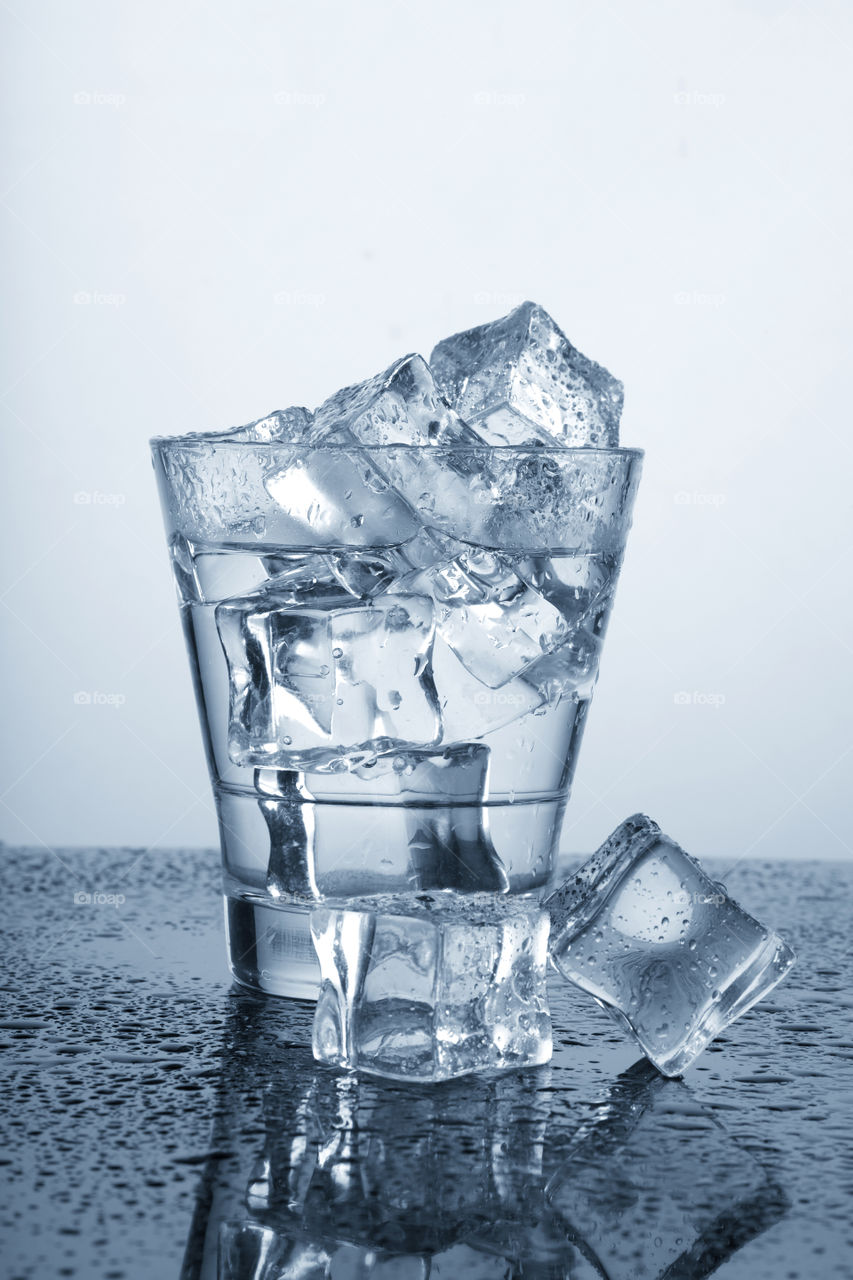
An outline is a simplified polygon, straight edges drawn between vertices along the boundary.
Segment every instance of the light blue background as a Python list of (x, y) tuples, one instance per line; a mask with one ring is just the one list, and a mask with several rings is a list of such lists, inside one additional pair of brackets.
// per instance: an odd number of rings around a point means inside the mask
[(851, 195), (849, 137), (853, 9), (843, 3), (566, 3), (116, 3), (10, 0), (4, 7), (7, 131), (2, 186), (6, 308), (2, 408), (8, 463), (3, 518), (6, 673), (2, 836), (27, 844), (214, 844), (215, 824), (147, 451), (149, 435), (228, 426), (290, 403), (311, 404), (446, 334), (501, 314), (527, 295), (544, 303), (580, 347), (625, 380), (624, 441), (647, 449), (645, 478), (566, 828), (566, 847), (592, 849), (625, 815), (642, 808), (697, 854), (847, 857), (850, 832), (850, 257)]

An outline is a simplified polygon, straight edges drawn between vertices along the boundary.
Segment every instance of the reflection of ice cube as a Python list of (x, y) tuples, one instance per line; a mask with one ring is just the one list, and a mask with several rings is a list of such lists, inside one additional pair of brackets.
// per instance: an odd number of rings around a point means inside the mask
[(457, 411), (491, 444), (519, 446), (540, 443), (580, 446), (616, 447), (623, 399), (622, 386), (608, 372), (575, 349), (544, 309), (527, 301), (504, 318), (445, 339), (433, 351), (430, 361), (437, 383)]
[(781, 1217), (786, 1207), (785, 1197), (752, 1156), (729, 1137), (715, 1118), (679, 1083), (641, 1075), (635, 1068), (617, 1081), (599, 1112), (601, 1118), (580, 1132), (566, 1164), (551, 1178), (547, 1194), (569, 1234), (585, 1243), (587, 1253), (599, 1261), (602, 1273), (614, 1280), (659, 1280), (663, 1277), (708, 1275), (707, 1264), (711, 1258), (715, 1267)]
[[(295, 1239), (248, 1220), (222, 1222), (219, 1235), (217, 1280), (325, 1280), (336, 1273), (329, 1270), (337, 1253), (334, 1243), (328, 1246), (322, 1243)], [(359, 1270), (337, 1269), (337, 1276), (355, 1279), (364, 1273)], [(362, 1252), (342, 1245), (342, 1252), (354, 1255)]]
[(313, 1077), (301, 1074), (301, 1059), (290, 1053), (286, 1073), (278, 1073), (265, 1095), (266, 1143), (247, 1197), (250, 1209), (267, 1224), (327, 1243), (334, 1237), (382, 1252), (388, 1249), (399, 1255), (435, 1253), (499, 1220), (513, 1237), (543, 1210), (543, 1147), (549, 1110), (548, 1071), (506, 1074), (490, 1079), (468, 1078), (436, 1090), (317, 1069)]
[(343, 906), (316, 909), (312, 915), (312, 932), (324, 979), (314, 1021), (314, 1052), (318, 1060), (349, 1069), (409, 1080), (439, 1080), (483, 1070), (510, 1069), (542, 1063), (551, 1056), (551, 1033), (543, 972), (549, 920), (536, 907), (491, 895), (459, 895), (436, 893), (355, 899)]
[(533, 587), (523, 581), (506, 561), (491, 552), (468, 550), (453, 560), (403, 579), (396, 589), (429, 593), (435, 601), (437, 630), (468, 670), (485, 685), (494, 690), (519, 675), (536, 660), (558, 648), (568, 636), (568, 625), (560, 611)]
[(650, 819), (638, 814), (621, 825), (578, 873), (554, 892), (545, 904), (551, 912), (554, 932), (551, 956), (562, 974), (616, 1014), (637, 1039), (644, 1053), (665, 1075), (679, 1075), (720, 1032), (765, 995), (786, 974), (795, 957), (785, 942), (750, 916)]
[(405, 766), (397, 775), (400, 787), (400, 800), (408, 806), (409, 846), (414, 886), (424, 888), (503, 892), (509, 887), (506, 872), (494, 848), (485, 825), (482, 804), (486, 797), (489, 748), (482, 744), (471, 743), (449, 748), (437, 755), (405, 758)]
[(230, 711), (229, 750), (234, 763), (283, 769), (327, 765), (352, 752), (372, 753), (403, 747), (426, 747), (439, 741), (440, 721), (428, 667), (433, 631), (431, 602), (422, 596), (402, 595), (358, 603), (341, 589), (324, 608), (295, 606), (290, 583), (277, 595), (275, 579), (268, 589), (218, 605), (215, 618), (230, 672)]
[[(315, 415), (315, 439), (328, 443), (355, 440), (367, 447), (392, 445), (417, 447), (417, 454), (401, 447), (377, 456), (377, 465), (395, 488), (424, 519), (454, 519), (464, 524), (472, 535), (485, 518), (489, 495), (486, 458), (482, 437), (470, 427), (450, 408), (437, 388), (428, 365), (420, 355), (408, 355), (374, 377), (358, 385), (342, 389), (320, 406)], [(481, 453), (472, 455), (467, 450), (454, 456), (454, 446), (480, 447)], [(438, 446), (440, 451), (433, 454), (428, 446)]]

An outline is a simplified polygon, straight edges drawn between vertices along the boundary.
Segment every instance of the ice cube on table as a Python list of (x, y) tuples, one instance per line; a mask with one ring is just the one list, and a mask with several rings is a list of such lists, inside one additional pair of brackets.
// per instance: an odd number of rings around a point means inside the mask
[(497, 689), (522, 673), (536, 660), (558, 648), (569, 636), (569, 626), (559, 609), (520, 577), (506, 560), (493, 552), (471, 548), (452, 560), (403, 578), (392, 589), (429, 594), (435, 602), (436, 629), (470, 673), (490, 689)]
[(345, 757), (409, 747), (428, 747), (439, 742), (441, 730), (437, 701), (428, 669), (433, 635), (432, 604), (426, 597), (402, 594), (359, 602), (341, 589), (320, 607), (301, 607), (293, 602), (293, 583), (287, 582), (279, 595), (274, 579), (267, 588), (240, 598), (225, 601), (216, 607), (216, 624), (228, 664), (230, 684), (229, 753), (235, 764), (284, 769), (333, 766)]
[(599, 365), (579, 352), (542, 307), (527, 301), (501, 319), (444, 339), (433, 350), (430, 363), (436, 382), (454, 408), (489, 444), (520, 446), (539, 444), (616, 448), (623, 400), (623, 385)]
[(792, 949), (777, 935), (749, 915), (647, 816), (637, 814), (618, 827), (594, 856), (544, 902), (552, 918), (551, 959), (568, 980), (590, 993), (631, 1032), (650, 1061), (665, 1075), (680, 1075), (718, 1034), (768, 993), (787, 973), (795, 959)]
[(313, 1048), (316, 1059), (338, 1067), (411, 1081), (436, 1081), (476, 1072), (533, 1066), (547, 1061), (551, 1054), (551, 1031), (545, 984), (545, 964), (549, 923), (546, 913), (526, 902), (487, 895), (435, 894), (382, 895), (329, 905), (312, 911), (311, 928), (323, 979), (314, 1019)]

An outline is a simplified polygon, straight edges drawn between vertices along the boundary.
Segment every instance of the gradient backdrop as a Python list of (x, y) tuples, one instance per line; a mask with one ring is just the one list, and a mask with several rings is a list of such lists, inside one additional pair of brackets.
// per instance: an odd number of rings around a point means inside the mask
[(851, 482), (851, 59), (853, 8), (841, 0), (680, 3), (326, 3), (3, 0), (6, 130), (2, 154), (5, 322), (2, 387), (6, 493), (3, 508), (5, 669), (2, 837), (24, 844), (214, 845), (215, 824), (147, 449), (150, 434), (226, 427), (291, 403), (311, 404), (446, 334), (500, 315), (528, 295), (546, 305), (579, 347), (625, 380), (624, 442), (647, 449), (645, 477), (566, 827), (565, 847), (590, 850), (626, 815), (642, 807), (698, 855), (850, 856)]

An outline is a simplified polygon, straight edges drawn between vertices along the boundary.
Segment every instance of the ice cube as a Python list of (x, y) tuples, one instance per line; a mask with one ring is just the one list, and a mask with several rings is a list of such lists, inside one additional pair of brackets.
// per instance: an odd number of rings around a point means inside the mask
[(563, 615), (573, 626), (586, 622), (590, 615), (600, 615), (609, 605), (619, 566), (613, 556), (582, 554), (526, 557), (514, 562), (515, 570), (521, 578), (557, 607)]
[(313, 1043), (315, 1058), (332, 1065), (405, 1080), (435, 1081), (476, 1072), (532, 1066), (550, 1059), (551, 1037), (545, 982), (548, 917), (530, 904), (493, 895), (431, 894), (383, 895), (315, 909), (310, 924), (323, 978), (314, 1021)]
[(363, 382), (338, 391), (318, 408), (314, 417), (314, 438), (319, 441), (346, 438), (343, 434), (349, 432), (362, 444), (369, 446), (406, 445), (411, 446), (477, 444), (482, 443), (479, 436), (451, 409), (438, 390), (429, 367), (420, 355), (410, 354), (397, 361), (383, 372)]
[(521, 446), (540, 444), (616, 448), (623, 397), (623, 386), (602, 367), (577, 351), (543, 308), (527, 301), (504, 318), (445, 339), (433, 351), (430, 362), (436, 382), (451, 404), (490, 444)]
[(546, 694), (523, 679), (508, 680), (498, 689), (491, 689), (470, 673), (440, 634), (436, 634), (433, 648), (432, 673), (442, 720), (442, 742), (448, 744), (477, 740), (515, 722), (543, 705)]
[(221, 432), (213, 433), (201, 433), (196, 437), (207, 442), (220, 440), (224, 442), (276, 443), (301, 443), (310, 441), (314, 433), (313, 418), (309, 410), (303, 407), (290, 407), (284, 410), (277, 410), (259, 420)]
[(504, 892), (509, 887), (506, 872), (489, 836), (485, 801), (489, 755), (487, 745), (470, 743), (435, 752), (411, 751), (378, 757), (348, 772), (294, 774), (265, 769), (256, 771), (256, 788), (271, 798), (260, 803), (272, 836), (276, 862), (271, 861), (267, 887), (275, 884), (277, 893), (361, 894), (397, 890), (454, 889), (467, 892)]
[(427, 569), (466, 550), (465, 544), (448, 537), (436, 529), (420, 528), (414, 537), (397, 547), (387, 547), (364, 551), (334, 551), (326, 559), (329, 570), (349, 594), (365, 599), (388, 590), (393, 584), (416, 569)]
[(414, 887), (475, 892), (505, 892), (509, 886), (506, 872), (489, 836), (483, 804), (486, 797), (490, 749), (482, 744), (472, 743), (448, 748), (442, 753), (426, 757), (410, 755), (397, 775), (400, 790), (400, 802), (407, 806), (412, 883)]
[(198, 546), (177, 535), (172, 541), (173, 563), (182, 598), (189, 603), (217, 603), (235, 596), (243, 596), (266, 586), (276, 577), (279, 590), (291, 587), (294, 602), (307, 603), (340, 595), (340, 584), (327, 561), (321, 555), (296, 553), (258, 554), (230, 549), (210, 549)]
[(394, 546), (416, 535), (420, 524), (410, 507), (373, 463), (364, 449), (345, 438), (336, 444), (299, 448), (271, 457), (265, 468), (263, 487), (277, 507), (274, 519), (269, 522), (277, 541), (288, 542), (303, 549)]
[(794, 952), (780, 937), (750, 916), (647, 816), (637, 814), (619, 826), (591, 859), (544, 902), (552, 917), (551, 959), (565, 977), (591, 994), (631, 1031), (647, 1056), (664, 1075), (679, 1075), (721, 1031), (769, 992), (787, 973), (794, 961)]
[(561, 612), (538, 591), (523, 580), (506, 560), (492, 552), (471, 548), (452, 560), (403, 578), (395, 585), (394, 590), (429, 594), (435, 602), (436, 629), (469, 672), (490, 689), (499, 688), (522, 673), (538, 659), (558, 648), (569, 636), (569, 626)]
[(307, 607), (299, 607), (300, 591), (289, 580), (279, 590), (275, 579), (268, 587), (244, 597), (225, 601), (216, 607), (217, 628), (230, 671), (229, 754), (236, 764), (285, 769), (336, 767), (344, 758), (409, 747), (428, 747), (439, 742), (441, 729), (436, 696), (428, 669), (433, 635), (432, 604), (426, 597), (402, 594), (358, 602), (336, 583), (337, 591)]
[(729, 1136), (712, 1113), (701, 1106), (683, 1084), (652, 1075), (647, 1063), (622, 1075), (597, 1109), (598, 1118), (579, 1132), (568, 1162), (551, 1177), (546, 1193), (570, 1238), (584, 1241), (588, 1255), (597, 1258), (609, 1280), (658, 1280), (662, 1277), (707, 1275), (706, 1264), (712, 1258), (714, 1268), (781, 1217), (787, 1205), (783, 1191), (768, 1178), (756, 1159)]
[(434, 628), (431, 601), (415, 593), (375, 599), (366, 608), (332, 611), (330, 629), (336, 678), (332, 733), (334, 741), (359, 746), (368, 742), (379, 749), (392, 750), (408, 745), (425, 747), (440, 741), (440, 721), (429, 669), (429, 660)]
[(482, 438), (449, 407), (436, 386), (430, 369), (421, 356), (412, 354), (400, 359), (382, 373), (360, 384), (340, 390), (317, 409), (313, 426), (317, 442), (345, 444), (354, 439), (369, 451), (379, 446), (381, 450), (372, 456), (376, 466), (424, 521), (464, 527), (473, 535), (485, 522), (490, 496), (488, 453)]
[(270, 849), (266, 885), (270, 897), (291, 900), (295, 897), (318, 898), (318, 890), (314, 873), (313, 835), (310, 808), (304, 804), (297, 788), (299, 774), (291, 772), (259, 769), (255, 771), (255, 787), (261, 794), (268, 793), (270, 798), (257, 801), (270, 835)]
[(347, 592), (360, 599), (367, 599), (383, 592), (392, 584), (395, 578), (395, 566), (391, 558), (393, 552), (383, 555), (378, 552), (332, 552), (327, 559), (328, 565), (337, 580)]
[(444, 803), (474, 804), (484, 800), (490, 748), (482, 744), (471, 743), (424, 751), (401, 751), (377, 756), (346, 771), (318, 773), (306, 771), (299, 775), (299, 792), (305, 799), (337, 803), (401, 804)]

